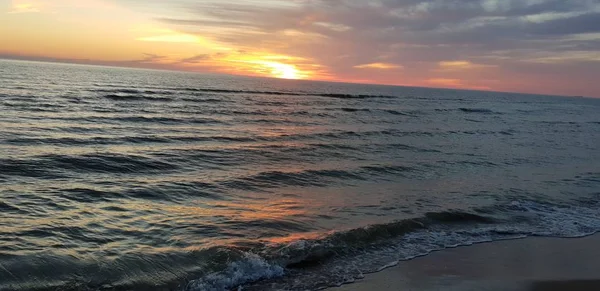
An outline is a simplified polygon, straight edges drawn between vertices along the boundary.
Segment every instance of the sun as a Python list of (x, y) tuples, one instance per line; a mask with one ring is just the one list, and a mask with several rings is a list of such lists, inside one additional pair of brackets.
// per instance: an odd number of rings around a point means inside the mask
[(269, 55), (265, 56), (243, 56), (240, 58), (231, 58), (221, 59), (221, 61), (225, 61), (235, 63), (238, 70), (241, 72), (251, 73), (253, 75), (284, 79), (307, 79), (312, 75), (310, 71), (307, 71), (300, 68), (295, 64), (286, 63), (278, 60), (289, 59), (278, 56), (272, 56)]
[(276, 62), (265, 62), (264, 65), (270, 68), (272, 76), (277, 78), (288, 79), (300, 79), (301, 77), (297, 68), (293, 65)]

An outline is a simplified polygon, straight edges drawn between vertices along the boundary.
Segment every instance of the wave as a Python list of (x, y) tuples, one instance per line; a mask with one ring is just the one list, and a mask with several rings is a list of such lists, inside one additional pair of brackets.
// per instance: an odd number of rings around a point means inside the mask
[(489, 109), (481, 108), (458, 108), (458, 110), (459, 110), (466, 113), (471, 113), (488, 114), (499, 114), (499, 113)]
[(395, 115), (408, 116), (415, 116), (411, 114), (410, 114), (395, 110), (389, 109), (385, 110), (382, 111)]
[[(368, 273), (441, 249), (482, 242), (536, 236), (578, 237), (591, 234), (600, 230), (600, 218), (597, 199), (592, 205), (583, 206), (540, 203), (529, 201), (514, 201), (468, 210), (448, 210), (428, 213), (412, 218), (340, 231), (281, 244), (259, 243), (247, 247), (225, 246), (212, 247), (185, 253), (173, 253), (156, 255), (131, 254), (99, 265), (91, 261), (84, 261), (69, 257), (50, 257), (34, 260), (19, 256), (0, 259), (5, 269), (0, 270), (0, 289), (21, 290), (35, 290), (32, 285), (63, 290), (94, 290), (108, 288), (119, 290), (146, 290), (150, 288), (169, 290), (201, 291), (208, 290), (223, 291), (244, 286), (244, 290), (312, 290), (340, 285)], [(101, 237), (90, 236), (81, 229), (62, 229), (54, 227), (46, 228), (44, 232), (30, 235), (49, 235), (59, 232), (69, 231), (93, 243), (104, 243)], [(27, 270), (28, 276), (9, 276), (5, 270), (13, 270), (15, 274), (21, 274), (18, 270)], [(39, 262), (52, 265), (54, 271), (49, 274)], [(81, 270), (86, 270), (87, 277), (73, 276)], [(142, 268), (144, 273), (135, 270)]]
[(179, 100), (190, 102), (199, 103), (217, 103), (234, 102), (229, 100), (217, 98), (197, 98), (199, 97), (193, 98), (183, 97)]
[(145, 90), (141, 89), (121, 88), (116, 88), (114, 89), (96, 89), (90, 90), (91, 92), (106, 93), (111, 93), (136, 94), (157, 95), (172, 95), (176, 93), (170, 90)]
[[(592, 234), (600, 230), (599, 210), (594, 206), (580, 206), (543, 204), (530, 201), (513, 201), (505, 204), (501, 204), (470, 210), (451, 210), (427, 213), (420, 217), (402, 220), (386, 224), (378, 224), (334, 233), (322, 238), (297, 241), (283, 245), (275, 246), (260, 255), (276, 265), (284, 266), (286, 272), (281, 279), (274, 281), (258, 282), (245, 287), (250, 290), (260, 290), (265, 287), (274, 290), (312, 290), (338, 286), (361, 277), (365, 273), (375, 272), (399, 262), (428, 254), (433, 251), (476, 243), (533, 236), (578, 237)], [(234, 284), (216, 291), (238, 286)]]
[[(443, 131), (439, 132), (423, 131), (407, 131), (392, 129), (361, 131), (348, 130), (307, 133), (295, 133), (276, 135), (250, 135), (246, 136), (226, 135), (174, 135), (156, 134), (136, 136), (107, 136), (111, 131), (100, 128), (96, 132), (101, 136), (71, 137), (14, 137), (5, 139), (2, 143), (26, 146), (33, 146), (44, 144), (68, 146), (81, 145), (101, 145), (158, 143), (199, 142), (210, 141), (227, 143), (232, 142), (246, 143), (261, 142), (302, 141), (313, 142), (317, 140), (327, 140), (335, 148), (346, 150), (360, 150), (359, 148), (347, 146), (343, 148), (335, 145), (335, 141), (352, 139), (359, 140), (374, 137), (390, 137), (451, 135), (455, 134), (466, 135), (503, 135), (507, 136), (514, 135), (514, 131), (510, 130), (494, 131), (485, 131), (481, 130), (471, 131)], [(143, 116), (122, 116), (118, 117), (89, 117), (62, 119), (58, 120), (94, 122), (102, 121), (107, 123), (126, 122), (133, 124), (137, 123), (182, 124), (224, 124), (220, 120), (204, 118), (147, 117)], [(396, 149), (411, 150), (418, 152), (436, 152), (432, 150), (408, 146), (401, 144), (396, 144)], [(56, 128), (68, 133), (89, 133), (89, 130), (82, 131), (82, 129), (71, 127)], [(254, 119), (246, 123), (273, 123), (282, 121), (275, 119)], [(296, 125), (304, 123), (292, 121), (285, 122)], [(328, 147), (327, 143), (320, 143), (320, 148)]]
[(349, 170), (306, 170), (295, 172), (269, 171), (265, 172), (261, 172), (254, 175), (221, 182), (222, 185), (231, 188), (247, 190), (259, 190), (269, 188), (274, 188), (284, 186), (316, 186), (320, 187), (330, 185), (333, 181), (354, 180), (365, 180), (390, 175), (404, 175), (408, 173), (418, 171), (415, 168), (395, 165), (378, 165), (376, 166), (365, 166)]
[(322, 93), (318, 94), (311, 94), (311, 95), (323, 97), (327, 97), (345, 99), (358, 99), (377, 98), (397, 98), (396, 96), (384, 95), (376, 95), (360, 94), (356, 95), (352, 94), (327, 94)]
[(96, 189), (84, 188), (72, 188), (68, 189), (64, 189), (60, 190), (59, 196), (70, 200), (83, 203), (106, 202), (112, 201), (118, 198), (122, 198), (126, 196), (121, 193), (109, 191), (105, 191)]
[(173, 101), (175, 100), (171, 98), (161, 97), (152, 97), (141, 95), (122, 95), (110, 94), (108, 95), (104, 95), (104, 99), (105, 98), (115, 101), (141, 101), (139, 100), (146, 101), (162, 101), (164, 102)]
[(384, 95), (358, 94), (350, 94), (328, 93), (300, 93), (296, 92), (274, 91), (266, 91), (244, 90), (217, 89), (205, 88), (183, 88), (179, 90), (196, 92), (217, 93), (240, 94), (250, 94), (273, 95), (302, 96), (311, 96), (324, 97), (344, 99), (355, 99), (378, 98), (397, 98), (396, 96)]
[(150, 135), (148, 136), (139, 136), (91, 137), (84, 137), (78, 138), (72, 137), (66, 138), (13, 138), (3, 141), (8, 144), (30, 145), (35, 146), (42, 144), (66, 146), (97, 145), (139, 144), (163, 143), (186, 142), (217, 141), (236, 141), (240, 142), (249, 141), (255, 141), (251, 138), (245, 138), (218, 136), (197, 137), (195, 136), (171, 136), (167, 135), (161, 136)]
[(171, 124), (225, 124), (222, 120), (210, 118), (194, 117), (183, 117), (185, 116), (178, 117), (175, 115), (172, 117), (167, 117), (159, 115), (126, 115), (106, 115), (72, 116), (54, 116), (50, 115), (31, 117), (31, 119), (38, 120), (54, 120), (69, 123), (82, 123), (80, 122), (99, 124), (112, 123), (121, 125), (123, 122), (134, 123), (148, 123)]
[(3, 201), (0, 201), (0, 211), (10, 213), (24, 214), (28, 213), (27, 212), (20, 209), (19, 207), (15, 206)]
[(245, 284), (261, 280), (270, 279), (283, 276), (285, 272), (283, 267), (275, 264), (271, 264), (256, 254), (245, 253), (240, 260), (229, 263), (223, 271), (211, 273), (200, 279), (190, 281), (183, 290), (188, 291), (220, 291)]
[(370, 112), (371, 110), (367, 108), (340, 108), (341, 111), (350, 112)]
[(184, 123), (182, 124), (189, 123), (198, 124), (221, 123), (219, 120), (207, 118), (184, 118), (162, 117), (140, 116), (123, 116), (121, 117), (113, 117), (105, 118), (105, 120), (114, 121), (134, 122), (163, 123)]
[(177, 165), (143, 156), (135, 155), (108, 154), (65, 155), (59, 155), (55, 154), (38, 156), (27, 159), (2, 159), (3, 170), (0, 176), (15, 176), (45, 178), (58, 178), (81, 172), (87, 173), (128, 174), (139, 174), (143, 173), (148, 174), (160, 174), (173, 171), (179, 168)]

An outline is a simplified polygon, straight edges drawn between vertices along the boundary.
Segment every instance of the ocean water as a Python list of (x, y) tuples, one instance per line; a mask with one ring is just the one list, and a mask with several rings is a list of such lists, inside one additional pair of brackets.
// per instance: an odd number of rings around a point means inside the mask
[(600, 100), (485, 92), (279, 80), (132, 69), (0, 60), (0, 290), (234, 290), (316, 290), (353, 281), (368, 273), (435, 250), (473, 243), (530, 236), (580, 237), (600, 231)]

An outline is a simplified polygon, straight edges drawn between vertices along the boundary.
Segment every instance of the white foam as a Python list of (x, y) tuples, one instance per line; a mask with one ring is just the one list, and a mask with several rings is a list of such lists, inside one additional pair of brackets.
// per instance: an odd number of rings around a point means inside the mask
[[(531, 236), (573, 237), (584, 236), (600, 231), (600, 209), (593, 207), (544, 204), (530, 201), (514, 201), (498, 207), (505, 218), (497, 223), (431, 224), (426, 228), (407, 233), (387, 242), (381, 247), (369, 247), (358, 252), (334, 257), (333, 260), (325, 260), (317, 271), (294, 272), (293, 276), (278, 281), (269, 286), (275, 289), (317, 289), (344, 284), (362, 277), (364, 273), (376, 272), (396, 265), (400, 262), (429, 254), (434, 251), (492, 241), (521, 238)], [(330, 246), (322, 241), (311, 241), (299, 240), (277, 248), (274, 263), (269, 263), (258, 255), (249, 255), (240, 262), (232, 263), (225, 271), (213, 274), (192, 282), (187, 290), (229, 290), (238, 286), (260, 280), (284, 276), (284, 265), (301, 261), (312, 255), (326, 251), (328, 247), (341, 247), (339, 246)]]
[(199, 279), (190, 281), (185, 290), (190, 291), (216, 291), (231, 290), (232, 288), (239, 287), (243, 284), (264, 279), (269, 279), (282, 276), (284, 275), (284, 270), (281, 266), (270, 264), (258, 255), (252, 254), (246, 254), (242, 260), (229, 263), (228, 267), (223, 271), (210, 274)]

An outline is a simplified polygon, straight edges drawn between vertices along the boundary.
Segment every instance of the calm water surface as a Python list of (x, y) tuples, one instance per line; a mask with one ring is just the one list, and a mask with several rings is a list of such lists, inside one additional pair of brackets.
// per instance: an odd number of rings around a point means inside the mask
[(0, 290), (226, 290), (244, 285), (245, 290), (313, 290), (346, 282), (395, 262), (451, 246), (534, 235), (551, 236), (581, 236), (600, 231), (600, 100), (468, 91), (360, 85), (234, 77), (157, 71), (0, 60)]

